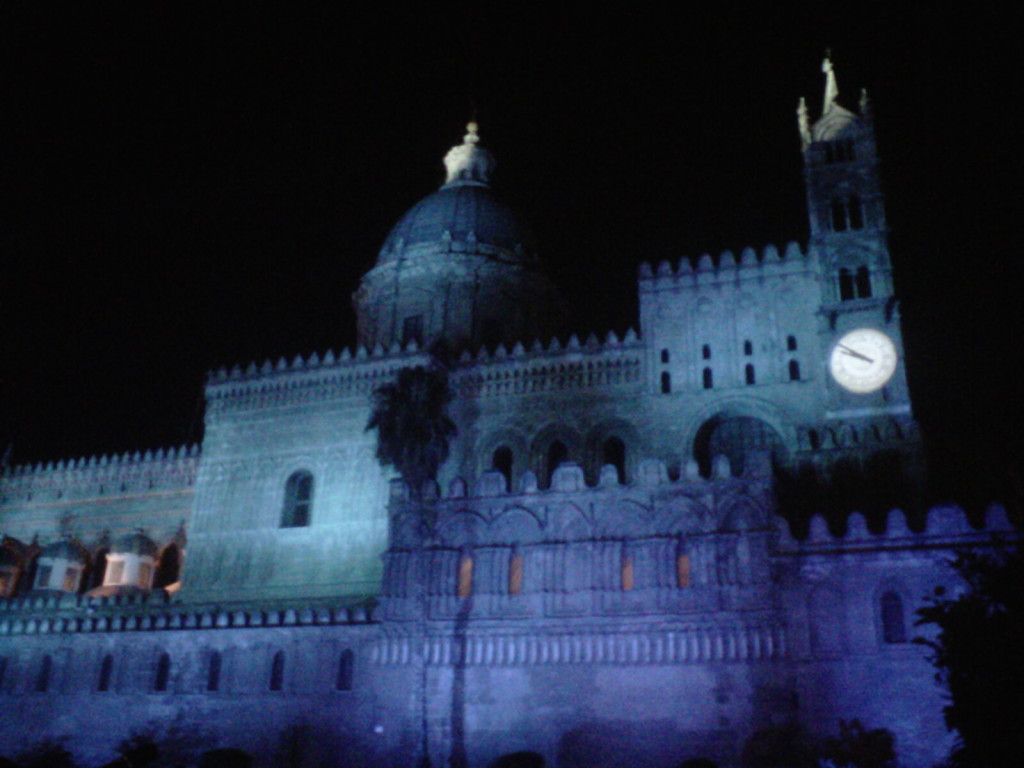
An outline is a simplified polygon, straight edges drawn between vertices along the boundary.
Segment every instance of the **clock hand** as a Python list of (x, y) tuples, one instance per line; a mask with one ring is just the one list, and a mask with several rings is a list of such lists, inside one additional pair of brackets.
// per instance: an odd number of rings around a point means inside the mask
[(874, 360), (854, 350), (853, 350), (842, 344), (837, 345), (843, 353), (865, 361), (870, 364), (874, 364)]

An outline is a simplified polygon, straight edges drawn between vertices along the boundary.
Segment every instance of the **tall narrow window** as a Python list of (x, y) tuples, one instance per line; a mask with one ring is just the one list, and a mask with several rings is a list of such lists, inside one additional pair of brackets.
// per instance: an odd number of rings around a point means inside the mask
[(712, 369), (709, 367), (704, 368), (702, 373), (703, 387), (705, 389), (713, 389), (713, 376)]
[(414, 341), (421, 346), (423, 342), (423, 315), (415, 315), (404, 318), (403, 322), (402, 337), (402, 345), (405, 346)]
[(49, 588), (52, 571), (52, 566), (48, 564), (45, 564), (38, 567), (35, 586), (39, 589), (44, 589)]
[(626, 482), (626, 450), (624, 442), (618, 437), (613, 436), (604, 441), (602, 448), (602, 464), (615, 466), (619, 483), (622, 484)]
[(313, 492), (313, 475), (307, 471), (297, 471), (290, 475), (286, 483), (284, 504), (282, 512), (281, 527), (303, 527), (308, 526), (310, 521)]
[(856, 283), (856, 293), (858, 298), (872, 298), (872, 288), (869, 268), (862, 266), (857, 269), (855, 281)]
[(881, 616), (884, 642), (888, 644), (906, 643), (906, 632), (902, 597), (895, 591), (886, 591), (881, 598)]
[(743, 345), (743, 352), (745, 356), (750, 356), (753, 352), (752, 341), (746, 340)]
[(843, 201), (839, 200), (833, 200), (830, 207), (832, 228), (834, 232), (841, 232), (847, 230), (847, 224), (846, 207)]
[(161, 692), (166, 691), (168, 687), (169, 681), (171, 661), (168, 653), (162, 653), (158, 659), (154, 682), (154, 691)]
[(108, 654), (103, 657), (100, 667), (97, 687), (97, 691), (102, 692), (106, 692), (110, 690), (110, 686), (113, 668), (113, 657)]
[(787, 351), (796, 351), (798, 347), (797, 346), (797, 338), (793, 335), (788, 335), (787, 338)]
[(848, 203), (849, 221), (850, 229), (861, 229), (864, 225), (864, 221), (862, 204), (857, 196), (851, 196)]
[(518, 595), (522, 593), (523, 577), (523, 558), (521, 554), (515, 552), (510, 559), (509, 570), (509, 594), (514, 595)]
[(662, 349), (660, 355), (661, 363), (665, 364), (669, 363), (669, 353), (668, 349)]
[(513, 454), (510, 448), (506, 446), (501, 446), (495, 450), (492, 456), (492, 468), (501, 472), (504, 476), (507, 483), (511, 484), (513, 463)]
[(568, 450), (564, 443), (556, 440), (550, 444), (547, 452), (546, 473), (549, 486), (553, 478), (553, 474), (560, 464), (568, 460)]
[(702, 359), (711, 359), (711, 350), (710, 345), (704, 344), (702, 347)]
[(632, 556), (626, 555), (622, 558), (621, 569), (621, 587), (622, 591), (631, 591), (634, 587), (634, 562)]
[(691, 580), (691, 566), (689, 554), (684, 553), (678, 553), (676, 560), (676, 579), (678, 588), (685, 588), (690, 586)]
[(85, 581), (89, 590), (103, 585), (108, 564), (107, 556), (109, 551), (104, 548), (97, 551), (92, 563), (89, 572), (88, 577)]
[(472, 594), (473, 586), (473, 559), (471, 555), (467, 554), (463, 554), (460, 559), (459, 564), (457, 586), (457, 597), (462, 598), (468, 597)]
[(788, 364), (789, 379), (792, 381), (800, 381), (800, 369), (799, 362), (795, 360), (790, 360)]
[(660, 379), (661, 393), (666, 394), (671, 393), (672, 389), (671, 380), (671, 376), (669, 372), (661, 372)]
[(756, 383), (755, 372), (755, 367), (751, 364), (747, 364), (745, 367), (745, 383), (748, 385), (753, 385)]
[(351, 649), (346, 649), (340, 654), (338, 668), (338, 673), (336, 681), (336, 690), (343, 691), (349, 691), (353, 689), (354, 666), (354, 653)]
[(6, 675), (8, 660), (6, 656), (0, 656), (0, 690), (2, 690)]
[(213, 692), (220, 690), (220, 683), (222, 664), (222, 656), (220, 652), (215, 651), (210, 654), (208, 664), (207, 671), (206, 690)]
[(179, 581), (180, 567), (180, 551), (176, 543), (171, 543), (161, 553), (154, 583), (154, 588), (164, 588)]
[(270, 674), (269, 687), (269, 691), (281, 691), (283, 687), (285, 666), (285, 655), (283, 651), (277, 651), (274, 655), (272, 661)]
[(848, 269), (844, 268), (839, 270), (839, 286), (840, 300), (844, 301), (855, 299), (854, 281), (853, 277)]
[(47, 655), (42, 658), (35, 683), (35, 692), (46, 692), (49, 688), (51, 680), (52, 670), (52, 660), (51, 656)]

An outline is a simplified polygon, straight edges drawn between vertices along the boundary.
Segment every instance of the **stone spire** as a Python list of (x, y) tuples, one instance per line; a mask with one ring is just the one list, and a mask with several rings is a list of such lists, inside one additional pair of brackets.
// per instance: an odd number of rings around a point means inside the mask
[(443, 160), (447, 170), (446, 185), (460, 184), (465, 183), (487, 185), (496, 162), (490, 152), (479, 145), (478, 125), (475, 121), (467, 124), (467, 132), (463, 139), (463, 144), (451, 148)]
[(839, 91), (833, 65), (830, 59), (830, 51), (827, 51), (822, 66), (822, 70), (826, 77), (826, 81), (823, 105), (822, 110), (822, 115), (826, 114), (835, 106)]

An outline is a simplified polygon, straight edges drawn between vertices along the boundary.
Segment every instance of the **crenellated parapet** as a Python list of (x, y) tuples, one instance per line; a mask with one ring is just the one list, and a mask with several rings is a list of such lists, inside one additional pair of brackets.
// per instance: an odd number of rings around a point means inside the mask
[(834, 534), (822, 514), (811, 517), (808, 536), (799, 542), (791, 534), (789, 526), (783, 519), (778, 519), (780, 534), (778, 545), (779, 553), (787, 555), (820, 554), (836, 554), (895, 549), (947, 549), (951, 551), (957, 548), (992, 545), (993, 538), (1009, 540), (1019, 538), (1019, 533), (1009, 521), (1004, 507), (995, 503), (988, 508), (981, 529), (972, 526), (963, 509), (952, 505), (937, 506), (927, 512), (923, 529), (919, 531), (910, 530), (904, 511), (895, 508), (889, 512), (884, 529), (876, 533), (871, 531), (863, 514), (855, 512), (848, 516), (842, 534)]
[(759, 253), (752, 247), (743, 248), (738, 260), (732, 250), (724, 250), (715, 258), (706, 253), (695, 259), (684, 257), (674, 264), (664, 260), (653, 266), (647, 262), (641, 264), (638, 271), (640, 291), (675, 289), (741, 281), (815, 273), (818, 269), (818, 261), (813, 251), (806, 252), (795, 242), (789, 242), (781, 254), (775, 245), (767, 245)]
[(37, 503), (74, 500), (98, 497), (190, 488), (194, 485), (200, 458), (200, 445), (194, 444), (176, 447), (119, 454), (86, 457), (31, 465), (19, 465), (6, 469), (0, 477), (0, 505), (10, 505), (31, 502)]

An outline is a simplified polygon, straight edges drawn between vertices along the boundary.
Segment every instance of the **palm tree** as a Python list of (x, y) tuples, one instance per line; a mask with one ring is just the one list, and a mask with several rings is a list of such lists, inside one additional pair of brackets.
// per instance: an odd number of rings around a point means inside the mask
[(456, 433), (456, 427), (446, 411), (452, 398), (446, 369), (436, 364), (429, 367), (421, 366), (400, 369), (395, 380), (376, 389), (373, 394), (374, 406), (365, 429), (377, 431), (376, 457), (382, 465), (395, 467), (409, 488), (412, 504), (417, 517), (415, 534), (417, 543), (415, 585), (416, 595), (419, 606), (419, 691), (421, 728), (419, 766), (429, 768), (429, 729), (427, 699), (427, 665), (422, 646), (426, 641), (426, 598), (423, 548), (435, 521), (434, 508), (427, 500), (424, 493), (426, 483), (435, 479), (439, 469), (449, 454), (449, 441)]

